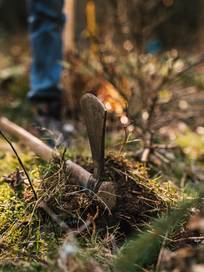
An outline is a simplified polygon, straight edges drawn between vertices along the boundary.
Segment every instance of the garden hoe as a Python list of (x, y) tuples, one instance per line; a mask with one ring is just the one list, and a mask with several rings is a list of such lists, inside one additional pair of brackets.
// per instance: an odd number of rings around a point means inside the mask
[[(106, 114), (106, 110), (104, 106), (98, 99), (98, 98), (91, 94), (85, 94), (81, 100), (81, 105), (85, 120), (94, 164), (94, 171), (93, 175), (79, 165), (69, 160), (66, 161), (67, 170), (74, 179), (83, 186), (97, 193), (101, 184), (101, 176), (103, 172), (104, 168), (104, 150), (105, 136)], [(55, 157), (59, 157), (59, 153), (55, 150), (51, 148), (44, 143), (39, 139), (22, 128), (7, 119), (8, 118), (0, 117), (0, 128), (6, 132), (16, 137), (20, 140), (34, 152), (42, 158), (47, 161), (51, 161)]]

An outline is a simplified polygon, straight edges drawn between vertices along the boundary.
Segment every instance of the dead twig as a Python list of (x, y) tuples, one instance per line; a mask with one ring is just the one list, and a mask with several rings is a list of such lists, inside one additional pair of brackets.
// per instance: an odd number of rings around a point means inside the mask
[(0, 129), (0, 134), (3, 138), (10, 146), (16, 156), (17, 159), (25, 174), (25, 176), (26, 176), (32, 191), (36, 201), (37, 201), (38, 198), (34, 188), (30, 177), (21, 159), (12, 143), (2, 131)]

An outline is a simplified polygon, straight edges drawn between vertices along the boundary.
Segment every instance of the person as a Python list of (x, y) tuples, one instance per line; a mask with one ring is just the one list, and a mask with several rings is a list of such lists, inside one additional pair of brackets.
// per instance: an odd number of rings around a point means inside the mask
[(39, 114), (59, 119), (60, 115), (62, 91), (60, 84), (60, 80), (62, 71), (61, 61), (63, 57), (63, 47), (62, 34), (65, 21), (65, 16), (63, 12), (64, 0), (28, 0), (28, 24), (32, 56), (32, 60), (30, 76), (30, 89), (26, 98), (37, 106)]

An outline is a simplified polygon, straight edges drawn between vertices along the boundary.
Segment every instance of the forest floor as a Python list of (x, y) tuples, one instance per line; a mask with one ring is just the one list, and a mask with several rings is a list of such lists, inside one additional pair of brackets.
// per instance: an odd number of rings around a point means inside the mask
[[(148, 163), (141, 163), (136, 152), (140, 147), (140, 138), (136, 138), (131, 128), (128, 140), (121, 120), (114, 112), (108, 114), (108, 126), (106, 136), (105, 180), (112, 180), (117, 188), (117, 194), (108, 198), (117, 197), (117, 206), (111, 209), (96, 196), (87, 193), (85, 189), (73, 183), (64, 169), (64, 160), (70, 159), (92, 172), (93, 166), (83, 119), (76, 107), (68, 121), (76, 127), (69, 136), (69, 142), (66, 153), (59, 160), (48, 163), (35, 155), (27, 146), (8, 135), (23, 163), (32, 182), (38, 197), (36, 202), (28, 182), (15, 155), (8, 144), (4, 139), (0, 139), (0, 271), (132, 271), (188, 271), (196, 272), (203, 271), (204, 267), (203, 257), (204, 253), (203, 242), (204, 238), (203, 211), (202, 207), (204, 172), (204, 121), (203, 116), (198, 116), (197, 121), (181, 122), (163, 127), (160, 131), (162, 137), (157, 139), (157, 144), (164, 144), (159, 139), (165, 139), (165, 145), (177, 146), (172, 149), (165, 148), (164, 152)], [(6, 50), (1, 52), (0, 75), (0, 113), (4, 116), (45, 140), (43, 136), (33, 128), (33, 112), (25, 97), (29, 87), (28, 73), (30, 60), (26, 41), (20, 42), (20, 46), (5, 47), (3, 39), (0, 46)], [(184, 90), (199, 90), (203, 96), (204, 84), (204, 78), (201, 65), (183, 80), (179, 87)], [(62, 143), (58, 149), (63, 152), (65, 147)], [(55, 136), (49, 134), (50, 139), (55, 143)], [(10, 43), (18, 44), (14, 37)], [(185, 107), (185, 103), (181, 101), (181, 107)], [(46, 207), (41, 204), (46, 202)]]

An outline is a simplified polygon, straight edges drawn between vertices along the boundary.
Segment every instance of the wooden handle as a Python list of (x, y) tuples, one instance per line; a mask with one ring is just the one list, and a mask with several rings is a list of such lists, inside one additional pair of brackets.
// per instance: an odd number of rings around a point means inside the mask
[(23, 142), (23, 144), (29, 147), (34, 153), (38, 155), (43, 159), (47, 161), (49, 161), (54, 158), (52, 157), (58, 156), (58, 153), (44, 143), (39, 139), (33, 135), (28, 132), (24, 129), (14, 123), (10, 121), (6, 118), (5, 117), (1, 117), (0, 120), (0, 128), (9, 134), (10, 134), (16, 137)]
[[(10, 121), (7, 118), (3, 117), (1, 118), (0, 119), (0, 128), (9, 134), (14, 136), (16, 137), (23, 142), (23, 144), (27, 146), (36, 154), (46, 161), (50, 161), (55, 157), (59, 156), (58, 152), (54, 150), (44, 143), (39, 139), (21, 127)], [(67, 170), (71, 176), (75, 178), (77, 182), (81, 183), (83, 186), (87, 187), (88, 183), (91, 178), (91, 174), (83, 168), (80, 166), (69, 160), (66, 162)]]

